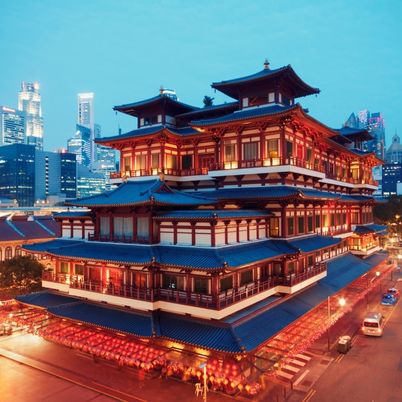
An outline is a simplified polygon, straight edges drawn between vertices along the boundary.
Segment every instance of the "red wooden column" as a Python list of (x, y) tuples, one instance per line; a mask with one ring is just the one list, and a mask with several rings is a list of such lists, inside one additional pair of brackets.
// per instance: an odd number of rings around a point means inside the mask
[(217, 300), (217, 298), (219, 291), (219, 278), (217, 274), (212, 274), (211, 277), (211, 291), (212, 299), (213, 301)]
[(359, 211), (359, 224), (362, 224), (363, 222), (363, 206), (360, 206)]
[(224, 221), (225, 229), (225, 243), (226, 245), (229, 244), (228, 239), (228, 226), (230, 223), (230, 221)]
[(82, 239), (86, 240), (85, 239), (85, 220), (80, 220), (82, 226), (81, 227), (82, 232), (81, 236), (82, 234)]
[(286, 125), (285, 123), (281, 123), (280, 128), (281, 126), (280, 139), (280, 149), (281, 163), (279, 164), (285, 164), (286, 158), (287, 158), (286, 151)]
[(178, 225), (177, 221), (174, 221), (173, 224), (173, 244), (176, 245), (177, 243), (177, 223)]
[(160, 151), (160, 167), (163, 172), (164, 172), (165, 166), (165, 141), (160, 141), (160, 146), (161, 144)]
[(199, 167), (198, 150), (198, 148), (199, 140), (194, 140), (192, 141), (193, 149), (193, 167), (197, 172), (197, 170)]
[(316, 211), (317, 205), (313, 203), (312, 205), (313, 209), (313, 213), (312, 217), (313, 221), (312, 227), (313, 229), (313, 233), (317, 232), (316, 231)]
[(321, 222), (320, 228), (321, 236), (323, 233), (323, 205), (321, 205), (320, 208), (320, 224)]
[(269, 236), (269, 219), (265, 219), (265, 237), (268, 238)]
[(251, 220), (246, 220), (247, 226), (247, 241), (250, 241), (250, 226)]
[(152, 157), (151, 150), (152, 140), (148, 140), (147, 143), (148, 148), (147, 151), (147, 174), (151, 174), (152, 173), (151, 168)]
[(266, 145), (265, 136), (265, 132), (263, 128), (260, 128), (260, 158), (263, 160), (267, 159), (266, 158)]
[(260, 239), (260, 225), (261, 219), (256, 219), (256, 239)]
[(241, 220), (236, 220), (236, 242), (239, 243), (240, 241), (240, 228)]
[(70, 237), (73, 238), (74, 236), (74, 227), (73, 220), (69, 220), (70, 224)]
[(215, 235), (216, 222), (211, 222), (211, 246), (214, 247), (215, 247), (216, 243), (216, 233)]
[(286, 208), (286, 204), (283, 203), (281, 207), (281, 237), (286, 237), (287, 235), (287, 225)]
[(136, 169), (135, 162), (135, 148), (134, 144), (131, 148), (131, 169), (130, 176), (132, 176), (131, 172), (135, 170)]

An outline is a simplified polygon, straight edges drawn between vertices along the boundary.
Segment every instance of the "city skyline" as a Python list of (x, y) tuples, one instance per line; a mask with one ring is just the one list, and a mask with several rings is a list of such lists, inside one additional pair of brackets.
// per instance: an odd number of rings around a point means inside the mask
[[(45, 125), (45, 149), (55, 149), (66, 143), (75, 131), (76, 97), (78, 93), (88, 91), (96, 93), (97, 121), (103, 126), (103, 136), (116, 135), (119, 125), (124, 133), (133, 128), (133, 122), (123, 116), (116, 116), (112, 106), (155, 96), (161, 85), (175, 89), (180, 100), (201, 107), (204, 95), (213, 96), (217, 104), (231, 99), (215, 93), (208, 84), (261, 69), (265, 56), (269, 59), (273, 68), (289, 63), (314, 86), (322, 89), (318, 99), (301, 99), (302, 105), (309, 108), (312, 115), (332, 127), (340, 127), (351, 111), (366, 109), (380, 112), (385, 116), (387, 145), (396, 129), (402, 131), (398, 117), (398, 103), (401, 97), (402, 75), (396, 67), (402, 58), (402, 50), (396, 34), (398, 9), (402, 7), (398, 1), (372, 7), (366, 2), (347, 3), (342, 1), (325, 5), (315, 2), (290, 8), (271, 2), (260, 2), (234, 7), (228, 2), (213, 3), (190, 6), (180, 1), (169, 3), (131, 3), (123, 1), (116, 8), (114, 2), (106, 1), (98, 9), (94, 1), (76, 8), (74, 2), (55, 4), (45, 1), (35, 5), (22, 1), (15, 4), (6, 4), (0, 17), (1, 52), (5, 59), (14, 60), (12, 70), (9, 63), (0, 66), (0, 104), (17, 108), (16, 93), (22, 80), (37, 81), (41, 84), (42, 106)], [(21, 13), (32, 15), (31, 20), (22, 22), (31, 33), (29, 38), (18, 33)], [(312, 30), (299, 29), (299, 19), (305, 19)], [(175, 58), (169, 52), (174, 42)], [(30, 57), (30, 63), (22, 62), (26, 57)], [(191, 15), (198, 15), (196, 22), (192, 20)], [(339, 30), (339, 19), (344, 22)]]

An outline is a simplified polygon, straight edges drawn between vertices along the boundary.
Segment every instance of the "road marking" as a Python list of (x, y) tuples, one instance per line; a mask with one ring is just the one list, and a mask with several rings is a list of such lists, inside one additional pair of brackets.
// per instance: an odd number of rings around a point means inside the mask
[(345, 354), (342, 354), (338, 355), (338, 357), (334, 360), (338, 363), (340, 363), (340, 361), (344, 358)]
[(295, 386), (297, 386), (304, 378), (309, 372), (308, 368), (293, 384)]
[(305, 398), (304, 398), (302, 402), (308, 402), (313, 396), (316, 392), (316, 390), (312, 389), (310, 389), (310, 390), (307, 394)]
[(123, 395), (127, 396), (132, 399), (135, 399), (141, 402), (146, 402), (148, 401), (143, 399), (132, 395), (116, 389), (114, 388), (109, 387), (103, 384), (98, 383), (94, 381), (91, 381), (93, 385), (94, 384), (110, 390), (113, 391), (117, 392)]

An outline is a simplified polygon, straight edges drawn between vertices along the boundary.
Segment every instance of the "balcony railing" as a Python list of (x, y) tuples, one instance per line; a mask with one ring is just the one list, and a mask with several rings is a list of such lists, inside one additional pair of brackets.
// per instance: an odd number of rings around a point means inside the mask
[(87, 281), (78, 276), (71, 276), (43, 271), (42, 280), (69, 284), (70, 288), (116, 296), (139, 300), (152, 302), (157, 301), (164, 301), (193, 306), (218, 310), (222, 309), (279, 285), (284, 286), (293, 286), (326, 271), (326, 263), (319, 263), (313, 267), (309, 268), (303, 273), (284, 277), (274, 276), (262, 281), (256, 281), (223, 291), (217, 295), (213, 295), (193, 292), (189, 292), (184, 290), (159, 288), (151, 289), (140, 288), (132, 286), (111, 283), (107, 284), (97, 281)]
[(183, 169), (161, 168), (152, 168), (150, 169), (141, 169), (128, 171), (114, 172), (110, 173), (110, 178), (112, 179), (127, 178), (131, 177), (152, 176), (157, 176), (162, 174), (166, 175), (177, 176), (183, 176), (208, 175), (208, 168), (195, 168)]

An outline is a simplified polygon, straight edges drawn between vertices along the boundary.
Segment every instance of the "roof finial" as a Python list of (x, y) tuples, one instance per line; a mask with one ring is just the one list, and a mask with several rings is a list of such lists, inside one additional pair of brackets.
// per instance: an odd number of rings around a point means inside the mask
[(270, 64), (267, 58), (266, 58), (264, 62), (264, 69), (269, 69)]
[(161, 96), (164, 92), (164, 88), (162, 84), (161, 83), (159, 91), (159, 92)]

